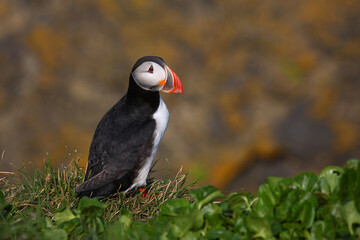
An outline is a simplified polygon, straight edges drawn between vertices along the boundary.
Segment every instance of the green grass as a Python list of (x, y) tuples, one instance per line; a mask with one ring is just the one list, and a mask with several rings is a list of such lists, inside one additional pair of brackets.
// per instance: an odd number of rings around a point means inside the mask
[(217, 239), (349, 239), (360, 239), (360, 161), (352, 159), (343, 168), (335, 166), (326, 167), (320, 174), (304, 172), (292, 178), (268, 177), (265, 183), (258, 188), (257, 195), (250, 193), (232, 193), (227, 196), (213, 186), (192, 189), (192, 184), (186, 185), (186, 175), (180, 171), (174, 178), (151, 181), (148, 186), (148, 193), (144, 199), (141, 192), (125, 195), (121, 194), (99, 200), (85, 197), (80, 200), (75, 197), (74, 187), (81, 182), (84, 176), (83, 171), (74, 160), (68, 166), (56, 169), (49, 161), (44, 162), (44, 170), (34, 169), (34, 174), (30, 174), (27, 166), (15, 173), (0, 178), (3, 185), (0, 192), (0, 239), (53, 239), (57, 240), (78, 239)]
[[(18, 207), (19, 211), (23, 211), (30, 208), (35, 208), (41, 206), (43, 213), (48, 216), (52, 217), (54, 211), (64, 206), (76, 207), (78, 203), (74, 189), (83, 181), (84, 175), (84, 170), (77, 164), (78, 160), (72, 160), (70, 164), (61, 168), (55, 168), (53, 164), (48, 161), (44, 161), (43, 171), (31, 165), (25, 166), (10, 177), (5, 183), (2, 188), (8, 202)], [(172, 178), (148, 181), (147, 195), (143, 198), (141, 192), (124, 195), (120, 194), (103, 199), (102, 202), (106, 202), (108, 206), (105, 210), (105, 217), (111, 221), (119, 216), (120, 210), (127, 209), (137, 220), (146, 221), (150, 218), (155, 216), (163, 202), (173, 198), (185, 197), (191, 186), (192, 185), (185, 185), (187, 173), (183, 173), (181, 168), (176, 176)], [(33, 169), (33, 174), (29, 172), (29, 168)]]
[[(39, 238), (38, 233), (43, 231), (49, 224), (49, 220), (54, 220), (54, 214), (63, 210), (67, 207), (76, 210), (79, 204), (79, 200), (76, 196), (75, 187), (83, 181), (84, 175), (84, 169), (78, 165), (79, 159), (72, 159), (70, 164), (57, 168), (48, 160), (44, 160), (43, 170), (36, 168), (33, 164), (29, 164), (23, 167), (16, 172), (0, 172), (0, 188), (3, 199), (0, 198), (0, 232), (2, 232), (2, 239), (31, 239), (34, 237)], [(147, 191), (145, 198), (141, 192), (135, 192), (125, 195), (120, 193), (111, 197), (100, 199), (104, 207), (102, 217), (107, 222), (111, 222), (117, 219), (124, 210), (130, 213), (136, 220), (145, 221), (155, 217), (159, 211), (163, 203), (170, 199), (177, 198), (188, 198), (188, 193), (193, 184), (187, 184), (186, 180), (188, 173), (184, 173), (181, 168), (175, 177), (155, 180), (151, 178), (148, 182)]]

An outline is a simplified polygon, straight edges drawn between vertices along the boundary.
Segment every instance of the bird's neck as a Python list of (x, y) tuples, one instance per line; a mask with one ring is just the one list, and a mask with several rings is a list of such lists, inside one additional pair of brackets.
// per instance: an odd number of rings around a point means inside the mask
[(132, 75), (130, 75), (129, 82), (129, 86), (126, 98), (127, 105), (128, 104), (135, 106), (147, 106), (155, 109), (156, 110), (159, 105), (160, 99), (160, 95), (158, 91), (148, 91), (143, 89), (136, 84), (134, 79), (133, 79)]

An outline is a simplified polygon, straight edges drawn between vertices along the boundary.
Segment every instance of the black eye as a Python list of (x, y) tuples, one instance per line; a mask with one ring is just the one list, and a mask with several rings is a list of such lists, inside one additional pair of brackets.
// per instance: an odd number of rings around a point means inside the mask
[(152, 65), (151, 65), (148, 70), (148, 72), (153, 73), (154, 70)]

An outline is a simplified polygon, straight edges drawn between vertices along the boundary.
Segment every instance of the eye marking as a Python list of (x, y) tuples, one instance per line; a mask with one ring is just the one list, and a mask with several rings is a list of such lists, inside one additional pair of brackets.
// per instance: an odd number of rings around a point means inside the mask
[(148, 72), (153, 73), (154, 70), (152, 65), (151, 65), (148, 70)]

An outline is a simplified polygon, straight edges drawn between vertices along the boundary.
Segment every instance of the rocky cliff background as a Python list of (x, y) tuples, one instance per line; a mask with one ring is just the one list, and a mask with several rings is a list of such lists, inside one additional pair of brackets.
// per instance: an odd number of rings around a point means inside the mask
[(67, 0), (1, 0), (0, 5), (0, 151), (5, 150), (0, 168), (4, 170), (15, 170), (30, 161), (40, 166), (46, 157), (58, 165), (69, 162), (68, 152), (81, 157), (81, 164), (85, 165), (92, 135), (100, 118), (126, 91), (131, 67), (138, 58), (145, 55), (157, 55), (163, 57), (180, 78), (184, 88), (184, 95), (162, 95), (170, 111), (170, 123), (157, 155), (160, 160), (156, 168), (159, 175), (175, 174), (182, 165), (191, 172), (190, 177), (229, 191), (251, 191), (269, 175), (293, 176), (303, 170), (316, 171), (329, 164), (343, 164), (349, 157), (360, 157), (360, 0), (281, 1), (240, 0), (228, 1), (157, 0), (153, 1), (139, 0), (128, 1), (112, 0), (75, 1)]

